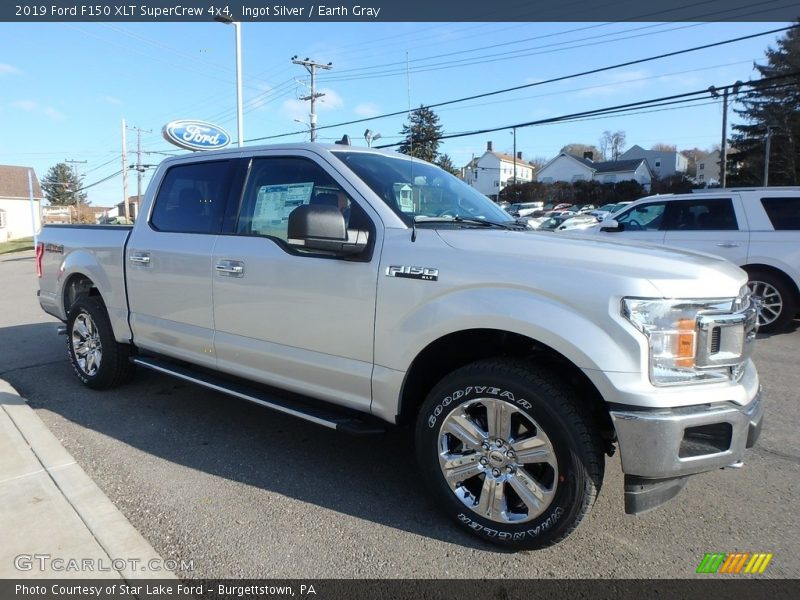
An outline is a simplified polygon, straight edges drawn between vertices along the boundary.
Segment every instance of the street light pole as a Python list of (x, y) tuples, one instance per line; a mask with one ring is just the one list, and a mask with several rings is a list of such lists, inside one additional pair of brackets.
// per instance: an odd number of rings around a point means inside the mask
[(224, 24), (233, 24), (235, 33), (235, 53), (236, 75), (236, 94), (237, 116), (237, 147), (243, 147), (243, 115), (242, 92), (242, 70), (241, 47), (241, 23), (225, 16), (217, 15), (213, 19)]

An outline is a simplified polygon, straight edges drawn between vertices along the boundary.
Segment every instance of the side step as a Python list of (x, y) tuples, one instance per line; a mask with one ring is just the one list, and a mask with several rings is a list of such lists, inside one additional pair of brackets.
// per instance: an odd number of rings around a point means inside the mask
[(133, 364), (162, 373), (229, 395), (296, 417), (351, 435), (362, 436), (384, 433), (386, 429), (378, 424), (336, 412), (332, 410), (277, 396), (250, 386), (230, 381), (205, 372), (196, 371), (161, 359), (150, 357), (137, 356), (130, 359)]

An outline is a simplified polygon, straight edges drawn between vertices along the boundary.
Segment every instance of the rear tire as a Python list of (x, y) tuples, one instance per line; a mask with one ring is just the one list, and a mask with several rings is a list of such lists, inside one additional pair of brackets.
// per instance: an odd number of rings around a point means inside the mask
[(129, 360), (134, 353), (133, 345), (118, 343), (115, 339), (106, 308), (99, 297), (81, 296), (74, 303), (69, 311), (67, 322), (67, 352), (74, 371), (83, 384), (93, 389), (109, 389), (120, 385), (131, 379), (135, 367)]
[(771, 333), (784, 330), (789, 323), (794, 317), (797, 311), (797, 300), (794, 292), (784, 279), (768, 271), (753, 270), (748, 272), (749, 278), (748, 286), (753, 297), (756, 301), (758, 309), (758, 332), (763, 333)]
[(580, 410), (576, 391), (546, 371), (524, 361), (508, 359), (487, 359), (470, 364), (448, 375), (430, 392), (420, 411), (416, 431), (417, 457), (424, 479), (444, 510), (464, 528), (486, 541), (516, 550), (543, 548), (561, 541), (573, 531), (587, 514), (601, 487), (604, 469), (604, 458), (599, 437)]

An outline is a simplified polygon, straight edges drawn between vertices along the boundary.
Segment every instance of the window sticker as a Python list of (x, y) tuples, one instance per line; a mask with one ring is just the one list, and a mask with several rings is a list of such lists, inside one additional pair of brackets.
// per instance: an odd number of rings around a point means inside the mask
[(252, 222), (252, 230), (257, 231), (264, 231), (287, 222), (290, 213), (298, 206), (309, 203), (313, 189), (313, 182), (260, 186), (257, 196)]

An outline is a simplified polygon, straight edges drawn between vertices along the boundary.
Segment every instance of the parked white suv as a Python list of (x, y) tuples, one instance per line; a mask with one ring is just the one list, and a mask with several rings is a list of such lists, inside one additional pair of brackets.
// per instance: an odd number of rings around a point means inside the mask
[(711, 253), (727, 259), (747, 271), (751, 292), (758, 306), (760, 331), (767, 332), (781, 330), (793, 319), (800, 305), (800, 187), (784, 188), (762, 188), (697, 190), (693, 193), (650, 196), (636, 201), (625, 210), (586, 231), (620, 239), (644, 241)]

